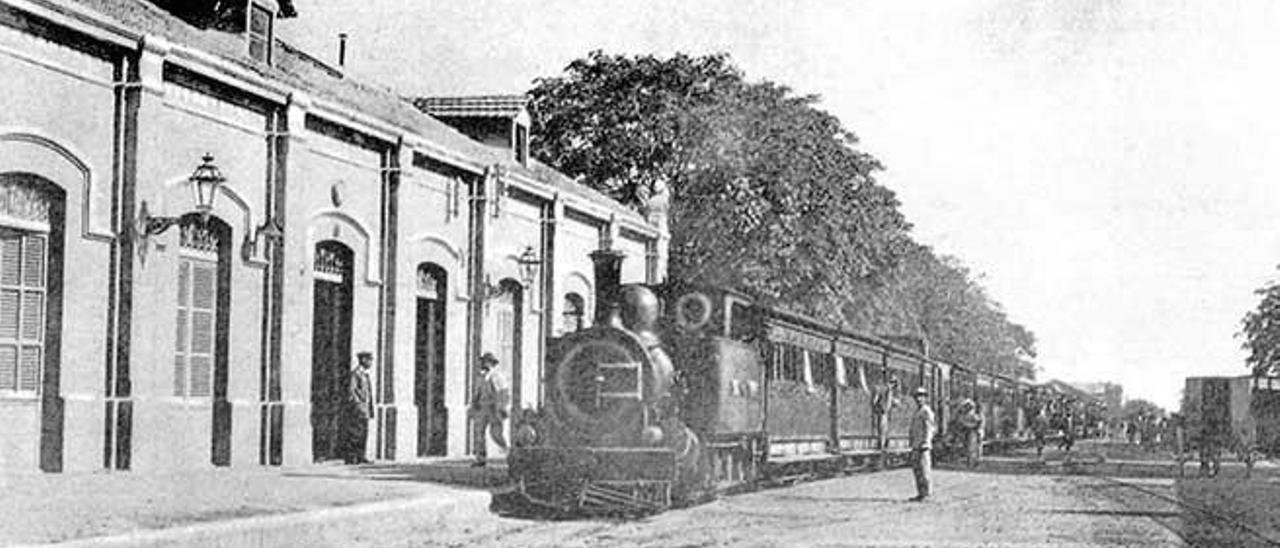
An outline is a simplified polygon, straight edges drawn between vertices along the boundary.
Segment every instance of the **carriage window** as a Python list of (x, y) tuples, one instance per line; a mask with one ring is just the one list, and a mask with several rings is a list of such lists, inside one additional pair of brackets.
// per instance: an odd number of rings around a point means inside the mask
[(835, 369), (834, 358), (833, 354), (810, 352), (810, 362), (813, 384), (819, 386), (828, 387), (835, 385)]
[(772, 358), (770, 362), (770, 368), (769, 377), (774, 380), (782, 380), (805, 383), (804, 350), (796, 346), (776, 342), (772, 347)]
[(868, 389), (866, 373), (875, 369), (874, 364), (848, 357), (844, 357), (843, 362), (845, 373), (846, 385), (852, 389), (863, 390)]

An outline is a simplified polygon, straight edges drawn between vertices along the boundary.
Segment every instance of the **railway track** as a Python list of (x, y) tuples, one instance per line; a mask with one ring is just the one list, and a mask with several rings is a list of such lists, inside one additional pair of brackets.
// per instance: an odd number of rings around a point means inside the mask
[(1176, 513), (1153, 511), (1130, 498), (1125, 497), (1125, 506), (1135, 506), (1134, 515), (1144, 515), (1183, 540), (1188, 546), (1201, 547), (1237, 546), (1244, 547), (1280, 547), (1280, 540), (1273, 539), (1249, 523), (1209, 507), (1191, 503), (1136, 482), (1102, 475), (1093, 475), (1108, 485), (1126, 490), (1148, 500), (1160, 501), (1165, 506), (1171, 505), (1180, 511)]

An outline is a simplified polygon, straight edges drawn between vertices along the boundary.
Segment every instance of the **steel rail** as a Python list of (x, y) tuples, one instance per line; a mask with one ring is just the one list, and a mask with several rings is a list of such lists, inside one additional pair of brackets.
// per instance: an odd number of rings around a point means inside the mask
[[(1187, 502), (1147, 488), (1109, 476), (1091, 474), (1092, 477), (1098, 478), (1115, 485), (1123, 486), (1151, 497), (1159, 499), (1184, 509), (1210, 518), (1213, 525), (1220, 528), (1231, 527), (1242, 531), (1270, 546), (1280, 547), (1280, 542), (1269, 537), (1250, 524), (1209, 508)], [(1152, 519), (1191, 545), (1196, 544), (1183, 533), (1153, 517)]]

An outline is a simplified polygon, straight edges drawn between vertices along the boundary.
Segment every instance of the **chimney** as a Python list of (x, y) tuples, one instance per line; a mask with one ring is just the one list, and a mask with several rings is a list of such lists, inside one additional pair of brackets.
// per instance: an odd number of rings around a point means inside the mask
[(621, 272), (621, 265), (625, 255), (620, 251), (609, 249), (599, 249), (589, 254), (594, 266), (595, 284), (595, 302), (596, 306), (594, 323), (598, 325), (614, 324), (618, 314)]
[(345, 66), (346, 49), (348, 34), (346, 33), (339, 33), (339, 41), (338, 58), (337, 63), (340, 68)]

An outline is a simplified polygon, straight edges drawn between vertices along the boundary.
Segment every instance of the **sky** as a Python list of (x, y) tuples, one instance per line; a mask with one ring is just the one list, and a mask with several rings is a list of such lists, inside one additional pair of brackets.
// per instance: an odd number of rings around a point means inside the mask
[(968, 0), (927, 1), (811, 0), (633, 0), (451, 1), (429, 0), (295, 0), (300, 17), (279, 22), (281, 36), (324, 60), (336, 60), (338, 32), (349, 33), (347, 72), (405, 95), (523, 93), (537, 77), (558, 75), (569, 62), (596, 49), (619, 54), (728, 53), (750, 80), (771, 80), (823, 98), (819, 106), (837, 116), (887, 168), (877, 179), (898, 194), (917, 240), (964, 261), (1010, 317), (1036, 333), (1040, 379), (1120, 382), (1128, 398), (1144, 398), (1174, 410), (1186, 376), (1246, 374), (1239, 321), (1258, 301), (1252, 291), (1277, 277), (1280, 249), (1280, 76), (1280, 2), (1216, 0)]

